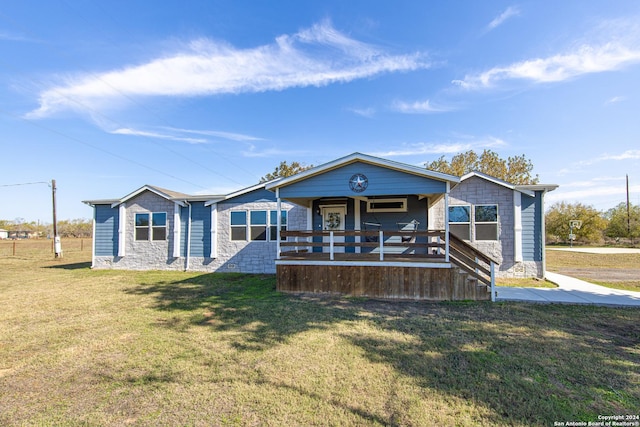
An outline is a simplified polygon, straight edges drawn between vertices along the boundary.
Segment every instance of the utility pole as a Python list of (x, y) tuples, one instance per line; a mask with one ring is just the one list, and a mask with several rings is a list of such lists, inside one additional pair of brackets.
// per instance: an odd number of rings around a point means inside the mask
[(56, 183), (55, 179), (51, 179), (52, 196), (53, 218), (53, 230), (54, 246), (55, 258), (62, 257), (61, 241), (58, 234), (57, 227), (57, 223), (56, 200)]
[(629, 182), (628, 173), (626, 176), (626, 191), (627, 201), (626, 199), (627, 207), (627, 226), (628, 236), (631, 237), (630, 228), (630, 209), (629, 188)]

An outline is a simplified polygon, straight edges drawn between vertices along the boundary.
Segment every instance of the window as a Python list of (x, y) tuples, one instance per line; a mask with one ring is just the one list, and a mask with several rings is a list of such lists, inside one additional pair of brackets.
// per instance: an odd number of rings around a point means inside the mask
[(461, 239), (466, 240), (470, 240), (470, 223), (471, 221), (470, 206), (449, 206), (449, 229), (452, 234)]
[(157, 241), (161, 241), (166, 240), (167, 215), (164, 213), (135, 213), (135, 241), (146, 241), (150, 240)]
[[(269, 211), (265, 210), (255, 210), (251, 211), (231, 211), (231, 241), (277, 241), (277, 211), (273, 210)], [(286, 231), (287, 217), (287, 211), (281, 211), (281, 229)]]
[(145, 240), (149, 240), (149, 213), (136, 213), (135, 216), (135, 241)]
[[(270, 241), (277, 241), (277, 211), (270, 211), (270, 235), (269, 237)], [(281, 230), (286, 230), (287, 220), (287, 211), (281, 211)]]
[(407, 198), (389, 198), (387, 199), (367, 199), (367, 212), (407, 212)]
[(231, 233), (231, 241), (242, 241), (247, 240), (247, 211), (233, 211), (230, 213)]
[(475, 213), (474, 217), (475, 221), (475, 240), (498, 240), (498, 205), (477, 205), (475, 208)]
[(259, 241), (267, 241), (267, 211), (250, 211), (250, 240)]

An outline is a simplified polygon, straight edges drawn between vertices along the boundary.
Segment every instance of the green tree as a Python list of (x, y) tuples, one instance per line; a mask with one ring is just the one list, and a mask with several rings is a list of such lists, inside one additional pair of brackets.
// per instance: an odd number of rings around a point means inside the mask
[(571, 204), (562, 201), (551, 206), (545, 217), (546, 239), (550, 242), (559, 242), (568, 241), (570, 232), (570, 226), (569, 221), (574, 220), (579, 220), (583, 222), (579, 229), (574, 228), (573, 232), (576, 236), (576, 241), (582, 243), (600, 243), (603, 239), (603, 233), (607, 226), (608, 222), (594, 207), (579, 203)]
[(605, 236), (616, 238), (616, 237), (633, 238), (640, 237), (640, 206), (636, 205), (630, 204), (628, 212), (627, 209), (626, 203), (623, 202), (607, 211), (604, 216), (609, 222), (608, 226), (605, 231)]
[(57, 225), (57, 229), (58, 233), (61, 237), (90, 237), (92, 234), (92, 221), (85, 219), (74, 219), (72, 220), (64, 220), (58, 221)]
[(313, 167), (313, 165), (304, 165), (300, 163), (295, 161), (290, 164), (283, 160), (275, 169), (272, 173), (268, 173), (260, 179), (260, 183), (265, 182), (278, 178), (282, 178), (291, 176), (309, 169)]
[(533, 163), (523, 155), (510, 157), (503, 159), (496, 153), (491, 150), (485, 149), (479, 157), (476, 152), (472, 150), (454, 155), (449, 162), (443, 155), (436, 160), (426, 164), (427, 169), (444, 173), (456, 176), (461, 176), (473, 171), (477, 171), (503, 180), (515, 185), (534, 184), (538, 183), (539, 179), (538, 175), (532, 176)]

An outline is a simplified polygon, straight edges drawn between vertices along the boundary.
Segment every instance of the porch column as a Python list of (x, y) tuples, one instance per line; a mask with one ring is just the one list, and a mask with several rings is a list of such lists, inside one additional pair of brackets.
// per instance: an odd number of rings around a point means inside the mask
[(445, 262), (449, 262), (449, 199), (450, 185), (448, 181), (446, 184), (446, 192), (444, 198), (444, 204), (445, 234)]
[[(354, 231), (361, 231), (361, 222), (360, 203), (360, 199), (354, 199)], [(355, 243), (357, 244), (355, 247), (355, 253), (361, 253), (361, 247), (360, 245), (361, 241), (361, 237), (359, 233), (355, 237)]]
[(281, 235), (280, 237), (281, 230), (281, 200), (279, 194), (279, 188), (276, 188), (275, 194), (276, 192), (277, 208), (277, 225), (276, 248), (276, 259), (280, 259), (281, 255), (280, 256), (281, 248)]

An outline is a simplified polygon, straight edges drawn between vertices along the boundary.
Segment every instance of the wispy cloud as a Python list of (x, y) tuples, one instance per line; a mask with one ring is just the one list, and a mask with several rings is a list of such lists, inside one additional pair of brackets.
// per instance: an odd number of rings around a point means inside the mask
[(463, 80), (454, 80), (453, 83), (465, 89), (475, 89), (491, 87), (501, 81), (518, 79), (531, 81), (536, 83), (557, 82), (569, 79), (582, 74), (594, 73), (617, 70), (628, 64), (640, 62), (640, 47), (628, 47), (615, 42), (611, 42), (600, 46), (583, 45), (575, 51), (546, 58), (533, 59), (520, 62), (504, 67), (496, 67), (479, 74), (465, 76)]
[(507, 145), (506, 142), (499, 138), (490, 136), (485, 138), (465, 141), (460, 141), (437, 143), (428, 143), (424, 142), (403, 144), (397, 148), (382, 152), (372, 153), (373, 155), (381, 157), (396, 157), (405, 156), (428, 155), (434, 154), (439, 155), (455, 154), (474, 149), (496, 148)]
[(253, 144), (248, 144), (247, 149), (242, 151), (242, 156), (249, 158), (267, 158), (271, 157), (288, 158), (309, 154), (308, 150), (293, 150), (287, 149), (269, 148), (265, 148), (259, 149)]
[(487, 30), (492, 30), (504, 23), (507, 20), (512, 17), (520, 15), (520, 9), (514, 6), (510, 6), (504, 11), (490, 22), (487, 26)]
[(624, 96), (615, 96), (609, 99), (605, 102), (605, 106), (616, 104), (625, 100), (627, 98)]
[(369, 108), (350, 108), (347, 110), (355, 114), (363, 117), (370, 118), (374, 116), (376, 112), (375, 108), (371, 107), (367, 107)]
[(393, 102), (391, 109), (397, 112), (408, 114), (425, 114), (438, 113), (443, 112), (450, 111), (450, 109), (438, 106), (434, 106), (428, 99), (424, 101), (416, 101), (412, 102), (398, 101)]
[(161, 139), (177, 141), (186, 142), (193, 144), (200, 144), (209, 142), (205, 139), (199, 138), (193, 138), (183, 137), (155, 132), (146, 131), (133, 129), (129, 128), (120, 128), (108, 132), (114, 134), (123, 135), (144, 137), (156, 139)]
[[(619, 202), (623, 201), (626, 191), (626, 187), (624, 177), (595, 177), (591, 179), (583, 181), (578, 181), (561, 184), (559, 188), (545, 196), (547, 205), (560, 201), (575, 202), (579, 202), (587, 204), (597, 204), (610, 206), (614, 205), (617, 197)], [(630, 186), (630, 191), (634, 193), (640, 192), (640, 185)], [(607, 201), (603, 201), (603, 197), (607, 197)], [(598, 208), (603, 208), (606, 206), (598, 206)]]
[(201, 135), (208, 136), (230, 140), (237, 141), (256, 141), (265, 140), (262, 138), (244, 134), (221, 131), (207, 130), (198, 130), (186, 129), (170, 127), (164, 127), (164, 129), (191, 134)]
[(18, 42), (40, 43), (39, 42), (41, 41), (27, 37), (20, 34), (12, 33), (4, 31), (0, 31), (0, 40)]
[(245, 93), (283, 90), (294, 87), (321, 86), (375, 76), (380, 74), (414, 70), (430, 67), (424, 54), (418, 53), (394, 55), (376, 46), (353, 39), (335, 29), (330, 22), (325, 21), (292, 35), (278, 36), (273, 43), (249, 49), (242, 49), (207, 39), (201, 39), (190, 42), (180, 51), (169, 54), (141, 65), (129, 66), (107, 72), (69, 77), (65, 81), (46, 90), (39, 95), (39, 107), (28, 114), (28, 118), (42, 118), (66, 109), (81, 111), (77, 103), (94, 108), (110, 106), (117, 102), (128, 102), (130, 97), (149, 96), (178, 96), (182, 97)]
[(621, 160), (636, 159), (640, 159), (640, 150), (629, 150), (617, 155), (604, 155), (600, 158), (597, 160)]

